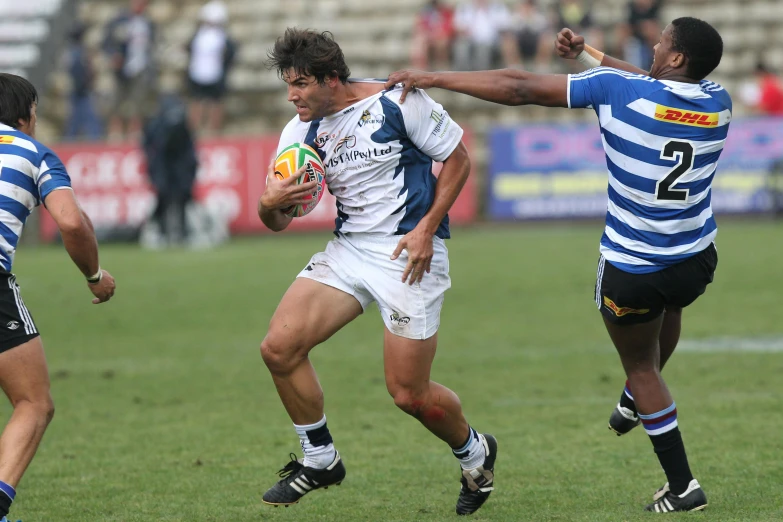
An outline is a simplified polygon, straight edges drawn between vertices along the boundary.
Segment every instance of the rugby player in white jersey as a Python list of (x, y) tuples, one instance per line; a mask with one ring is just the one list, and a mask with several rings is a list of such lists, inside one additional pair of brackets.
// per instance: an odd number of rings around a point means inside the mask
[(610, 419), (610, 428), (620, 435), (643, 423), (669, 482), (657, 491), (646, 510), (657, 512), (704, 510), (708, 499), (691, 473), (677, 421), (677, 408), (659, 372), (675, 348), (680, 334), (682, 310), (703, 293), (713, 277), (718, 257), (713, 243), (717, 230), (711, 207), (711, 185), (731, 121), (731, 98), (721, 86), (703, 79), (719, 65), (723, 48), (721, 36), (707, 23), (689, 16), (676, 19), (665, 28), (655, 49), (652, 68), (648, 73), (585, 45), (583, 38), (564, 28), (557, 36), (556, 49), (561, 58), (577, 59), (592, 69), (577, 75), (540, 75), (512, 69), (463, 73), (396, 72), (390, 76), (386, 86), (404, 83), (406, 92), (413, 88), (441, 87), (505, 105), (535, 104), (544, 106), (594, 109), (598, 116), (609, 174), (608, 201), (605, 232), (601, 240), (595, 298), (611, 338), (619, 354), (628, 379), (621, 400)]
[(62, 163), (52, 151), (35, 140), (37, 93), (33, 85), (22, 77), (0, 72), (0, 385), (14, 409), (10, 419), (0, 437), (0, 522), (4, 522), (16, 493), (15, 488), (32, 459), (54, 412), (47, 365), (40, 335), (30, 313), (22, 300), (15, 275), (11, 271), (15, 252), (26, 220), (35, 207), (43, 203), (58, 226), (67, 252), (87, 280), (87, 287), (94, 296), (93, 303), (98, 304), (109, 300), (115, 292), (115, 282), (111, 275), (99, 266), (98, 246), (90, 220), (80, 207), (70, 186), (70, 179)]
[[(497, 442), (491, 435), (479, 434), (465, 421), (457, 394), (430, 379), (444, 294), (450, 286), (448, 255), (444, 240), (449, 237), (448, 213), (470, 173), (469, 157), (461, 139), (463, 131), (440, 105), (422, 92), (412, 93), (403, 107), (398, 103), (402, 89), (384, 90), (383, 80), (352, 80), (341, 50), (330, 34), (289, 28), (276, 42), (268, 62), (288, 85), (288, 100), (295, 105), (297, 114), (282, 132), (278, 151), (295, 142), (305, 142), (319, 152), (326, 168), (326, 184), (337, 200), (336, 238), (327, 244), (325, 251), (314, 255), (287, 291), (273, 317), (260, 350), (300, 440), (305, 459), (291, 461), (279, 472), (283, 478), (263, 495), (265, 504), (292, 505), (308, 492), (341, 482), (346, 472), (325, 422), (323, 393), (307, 353), (361, 314), (373, 301), (378, 304), (384, 324), (384, 362), (386, 386), (396, 405), (450, 445), (462, 468), (461, 487), (456, 507), (458, 514), (471, 514), (483, 504), (493, 489)], [(295, 177), (277, 181), (270, 166), (266, 189), (259, 201), (259, 215), (265, 225), (276, 232), (285, 229), (292, 219), (280, 211), (299, 201), (315, 184), (294, 185)], [(432, 172), (433, 161), (444, 162), (438, 178)]]

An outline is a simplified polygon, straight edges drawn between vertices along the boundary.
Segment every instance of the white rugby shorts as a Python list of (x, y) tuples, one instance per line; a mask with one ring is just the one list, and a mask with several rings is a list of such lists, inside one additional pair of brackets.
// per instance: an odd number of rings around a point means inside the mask
[(427, 339), (437, 332), (445, 293), (451, 286), (449, 271), (448, 251), (443, 240), (437, 237), (432, 238), (434, 253), (431, 264), (431, 272), (425, 274), (421, 282), (411, 285), (402, 282), (402, 275), (408, 260), (408, 253), (404, 250), (394, 262), (390, 258), (403, 236), (382, 236), (370, 234), (348, 233), (339, 236), (328, 243), (325, 251), (315, 254), (297, 277), (305, 277), (346, 292), (356, 298), (364, 310), (373, 302), (377, 303), (386, 327), (392, 334), (411, 339)]

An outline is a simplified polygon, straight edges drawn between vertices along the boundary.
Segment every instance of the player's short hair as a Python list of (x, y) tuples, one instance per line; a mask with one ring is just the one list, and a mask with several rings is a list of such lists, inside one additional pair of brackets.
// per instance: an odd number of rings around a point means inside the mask
[(723, 50), (723, 42), (719, 33), (709, 23), (693, 17), (681, 17), (672, 21), (672, 50), (683, 53), (687, 60), (687, 66), (686, 73), (688, 77), (697, 80), (702, 80), (719, 65)]
[(345, 62), (343, 51), (335, 41), (331, 32), (319, 32), (307, 29), (287, 28), (283, 36), (277, 39), (272, 50), (268, 52), (267, 68), (276, 68), (280, 77), (289, 69), (293, 68), (297, 75), (311, 75), (315, 77), (319, 84), (323, 85), (326, 77), (332, 75), (336, 75), (342, 83), (346, 83), (351, 72)]
[(19, 120), (29, 121), (32, 115), (31, 111), (33, 104), (37, 104), (38, 100), (38, 95), (34, 86), (26, 79), (16, 75), (8, 73), (0, 73), (0, 122), (14, 128), (19, 128)]

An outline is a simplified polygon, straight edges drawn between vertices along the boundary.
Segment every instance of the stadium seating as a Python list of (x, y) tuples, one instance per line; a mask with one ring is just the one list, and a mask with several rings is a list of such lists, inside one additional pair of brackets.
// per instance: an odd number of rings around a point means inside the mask
[[(283, 2), (268, 0), (224, 0), (230, 13), (230, 32), (241, 44), (236, 66), (230, 78), (231, 93), (227, 101), (227, 133), (276, 132), (293, 114), (285, 98), (282, 84), (273, 71), (266, 70), (263, 64), (267, 51), (284, 28), (290, 25), (331, 30), (343, 47), (354, 76), (383, 77), (391, 71), (407, 65), (415, 15), (425, 0), (395, 0), (393, 9), (389, 9), (389, 3), (381, 0), (287, 0)], [(783, 19), (783, 9), (773, 0), (751, 0), (740, 5), (739, 0), (682, 0), (668, 2), (661, 17), (665, 21), (687, 14), (701, 17), (715, 24), (723, 35), (726, 45), (725, 59), (713, 78), (733, 91), (742, 79), (752, 71), (758, 58), (763, 56), (772, 67), (783, 67), (783, 32), (776, 30)], [(90, 26), (85, 39), (98, 56), (97, 90), (106, 100), (114, 87), (106, 61), (99, 51), (104, 25), (118, 10), (127, 4), (126, 0), (38, 0), (31, 2), (0, 0), (0, 69), (24, 72), (42, 59), (40, 43), (51, 34), (53, 15), (75, 2), (77, 16)], [(160, 86), (162, 90), (182, 89), (186, 63), (185, 44), (193, 33), (202, 0), (152, 0), (148, 11), (161, 29), (161, 43), (158, 53), (161, 66)], [(510, 124), (533, 119), (569, 120), (592, 117), (587, 111), (578, 112), (551, 110), (529, 107), (508, 109), (450, 93), (434, 93), (460, 121), (467, 121), (479, 135), (489, 126), (498, 122)], [(68, 79), (61, 67), (54, 67), (43, 90), (48, 102), (45, 114), (53, 131), (61, 126), (67, 112)], [(626, 0), (595, 0), (593, 17), (608, 29), (624, 19)], [(542, 5), (549, 6), (555, 0), (541, 0)], [(607, 31), (607, 39), (611, 43), (612, 31)]]

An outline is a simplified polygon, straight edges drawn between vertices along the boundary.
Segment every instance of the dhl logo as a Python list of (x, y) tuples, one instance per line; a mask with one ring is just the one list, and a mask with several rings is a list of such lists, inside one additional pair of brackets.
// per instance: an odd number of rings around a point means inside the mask
[(604, 305), (612, 311), (617, 317), (621, 317), (630, 314), (637, 314), (642, 315), (647, 313), (651, 310), (647, 309), (635, 309), (627, 307), (620, 307), (615, 304), (611, 299), (606, 296), (603, 296)]
[(655, 119), (680, 124), (695, 126), (704, 126), (706, 127), (717, 126), (719, 121), (719, 113), (708, 113), (687, 111), (665, 106), (658, 104), (655, 110)]
[(0, 144), (12, 144), (15, 138), (14, 136), (6, 135), (0, 135)]

